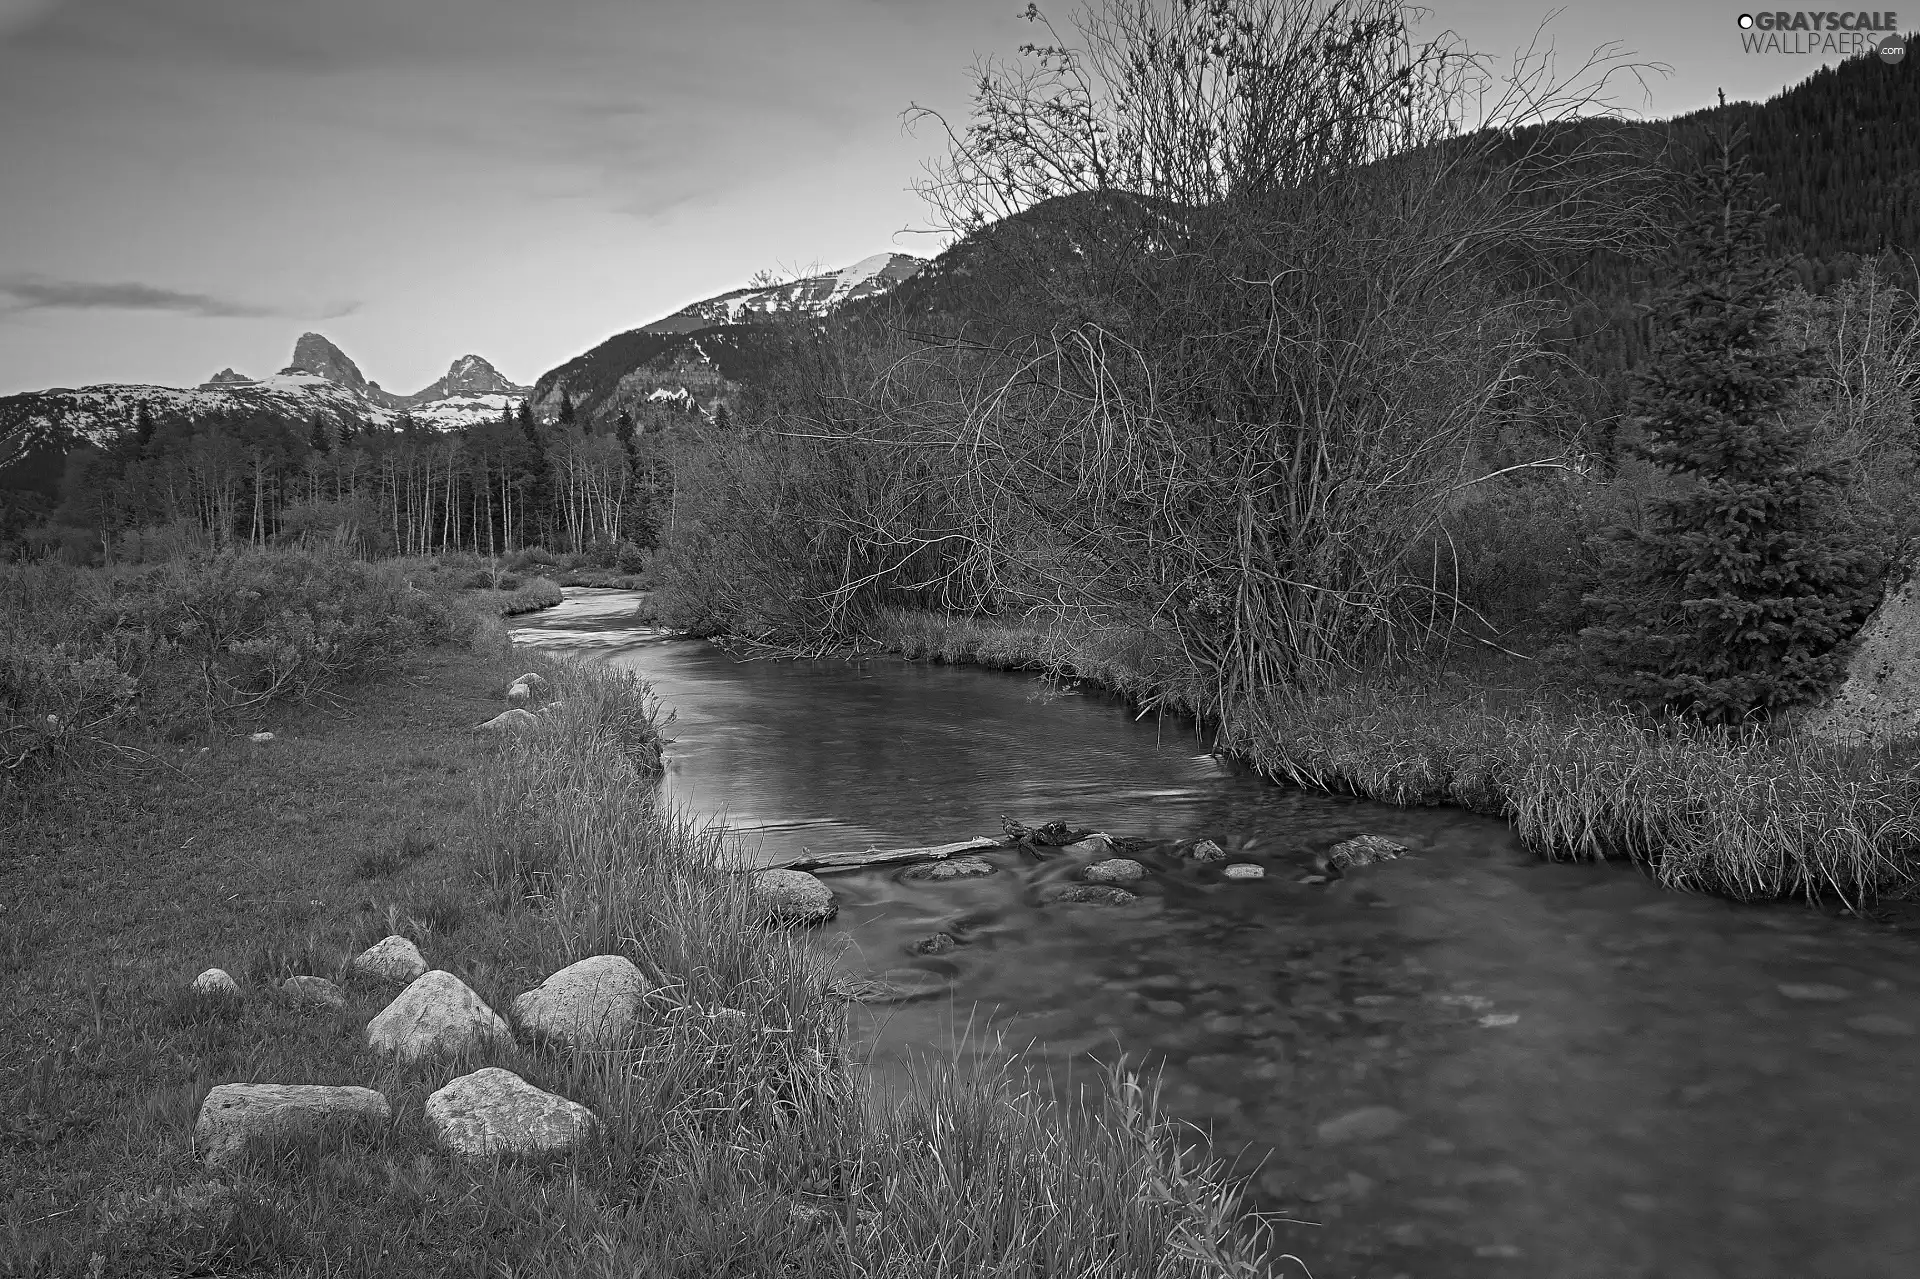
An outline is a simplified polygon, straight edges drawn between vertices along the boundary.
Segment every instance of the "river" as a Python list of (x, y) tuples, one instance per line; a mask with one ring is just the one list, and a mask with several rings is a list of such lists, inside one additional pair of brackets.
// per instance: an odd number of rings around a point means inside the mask
[[(1405, 809), (1270, 785), (1211, 756), (1188, 724), (1137, 720), (1117, 699), (1050, 690), (1027, 675), (884, 660), (739, 663), (708, 643), (665, 640), (634, 620), (631, 593), (570, 589), (561, 607), (513, 620), (518, 642), (595, 656), (647, 678), (676, 716), (662, 789), (673, 804), (727, 821), (756, 860), (1000, 835), (1002, 813), (1035, 825), (1050, 818), (1149, 841), (1138, 905), (1036, 905), (1039, 886), (1074, 879), (1088, 858), (989, 852), (990, 877), (915, 883), (888, 869), (830, 875), (841, 912), (815, 934), (854, 975), (913, 969), (936, 997), (868, 1008), (860, 1019), (878, 1076), (897, 1079), (912, 1052), (951, 1050), (955, 1024), (976, 1019), (968, 1052), (991, 1052), (983, 1024), (1032, 1049), (1032, 1068), (1084, 1081), (1120, 1050), (1159, 1076), (1163, 1108), (1207, 1134), (1211, 1152), (1249, 1174), (1250, 1206), (1275, 1216), (1277, 1240), (1322, 1279), (1913, 1279), (1920, 1274), (1920, 937), (1791, 905), (1746, 905), (1661, 891), (1630, 867), (1540, 863), (1497, 821), (1449, 808)], [(1414, 855), (1309, 884), (1313, 855), (1361, 832), (1401, 841)], [(1207, 837), (1267, 873), (1249, 882), (1177, 857), (1175, 843)], [(936, 931), (961, 943), (945, 955), (915, 956), (908, 947)]]

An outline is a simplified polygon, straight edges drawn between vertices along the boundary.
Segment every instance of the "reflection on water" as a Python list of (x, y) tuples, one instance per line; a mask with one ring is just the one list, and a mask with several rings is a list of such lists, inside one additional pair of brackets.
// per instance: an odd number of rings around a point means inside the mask
[[(740, 664), (705, 643), (647, 643), (624, 592), (570, 591), (567, 605), (517, 621), (519, 640), (597, 654), (646, 676), (678, 715), (664, 787), (676, 804), (727, 817), (759, 860), (997, 835), (1002, 812), (1032, 822), (1056, 817), (1148, 841), (1140, 902), (1122, 907), (1035, 904), (1041, 886), (1075, 878), (1089, 856), (991, 851), (992, 877), (914, 883), (889, 870), (829, 875), (842, 912), (817, 934), (851, 973), (914, 969), (947, 996), (863, 1010), (876, 1072), (897, 1079), (907, 1053), (945, 1045), (970, 1015), (1035, 1048), (1034, 1068), (1085, 1082), (1119, 1051), (1161, 1073), (1163, 1103), (1249, 1172), (1254, 1207), (1284, 1214), (1278, 1238), (1321, 1279), (1510, 1276), (1553, 1279), (1910, 1279), (1920, 1272), (1920, 1115), (1913, 1093), (1920, 1048), (1920, 945), (1910, 936), (1788, 907), (1753, 907), (1660, 892), (1628, 868), (1538, 864), (1500, 823), (1450, 809), (1404, 810), (1270, 786), (1222, 765), (1183, 726), (1140, 721), (1102, 697), (1043, 698), (1029, 677), (888, 661)], [(1315, 853), (1362, 831), (1397, 838), (1418, 853), (1320, 886), (1301, 883)], [(1175, 857), (1174, 842), (1205, 836), (1268, 874), (1237, 882)], [(942, 955), (914, 955), (911, 944), (940, 931), (959, 944)]]

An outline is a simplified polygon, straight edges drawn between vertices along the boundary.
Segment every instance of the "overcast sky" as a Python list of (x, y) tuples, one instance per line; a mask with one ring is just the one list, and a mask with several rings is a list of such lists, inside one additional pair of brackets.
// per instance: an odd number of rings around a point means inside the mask
[[(472, 351), (523, 383), (611, 335), (740, 284), (757, 268), (840, 267), (882, 250), (932, 254), (924, 208), (909, 188), (939, 138), (902, 132), (901, 112), (914, 100), (962, 119), (976, 56), (1012, 53), (1033, 31), (1008, 0), (0, 0), (0, 393), (110, 381), (192, 385), (228, 365), (255, 376), (279, 369), (304, 329), (323, 331), (389, 390), (414, 392)], [(1765, 98), (1811, 73), (1820, 59), (1742, 53), (1735, 5), (1631, 1), (1566, 11), (1548, 27), (1564, 64), (1609, 41), (1674, 69), (1646, 98), (1631, 84), (1620, 105), (1657, 118), (1709, 105), (1720, 86), (1733, 98)], [(1511, 0), (1434, 0), (1424, 35), (1450, 28), (1487, 53), (1510, 54), (1549, 13)]]

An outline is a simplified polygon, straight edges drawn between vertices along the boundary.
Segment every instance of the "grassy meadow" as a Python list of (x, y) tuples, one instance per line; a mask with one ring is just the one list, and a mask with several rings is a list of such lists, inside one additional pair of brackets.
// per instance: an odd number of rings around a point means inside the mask
[[(280, 591), (256, 641), (303, 629), (303, 611), (335, 598), (349, 627), (358, 614), (335, 594), (344, 574), (409, 601), (405, 566), (355, 566), (281, 553), (169, 567), (166, 588), (147, 584), (150, 661), (113, 667), (132, 688), (119, 714), (18, 771), (0, 869), (0, 988), (14, 1021), (0, 1053), (0, 1276), (288, 1275), (689, 1276), (968, 1274), (1213, 1276), (1287, 1273), (1216, 1168), (1197, 1168), (1138, 1080), (1120, 1075), (1091, 1110), (935, 1064), (905, 1096), (875, 1096), (864, 1083), (824, 958), (798, 934), (762, 926), (738, 877), (718, 863), (720, 831), (696, 829), (652, 804), (663, 716), (642, 684), (601, 666), (513, 654), (490, 606), (423, 589), (411, 638), (260, 698), (262, 670), (198, 654), (217, 706), (144, 686), (147, 677), (176, 681), (192, 647), (163, 601)], [(346, 972), (354, 953), (396, 931), (499, 1008), (568, 961), (621, 952), (664, 980), (627, 1052), (575, 1057), (517, 1045), (471, 1060), (402, 1068), (368, 1050), (363, 1027), (396, 991)], [(462, 1162), (432, 1144), (423, 1123), (424, 1098), (453, 1077), (489, 1064), (593, 1108), (603, 1125), (594, 1144), (566, 1159)], [(394, 1117), (382, 1130), (257, 1145), (216, 1173), (194, 1155), (193, 1122), (210, 1087), (233, 1081), (367, 1085), (387, 1095)], [(115, 629), (77, 606), (109, 585), (9, 568), (10, 599), (65, 590), (68, 612), (8, 632), (6, 710), (12, 720), (39, 714), (50, 680), (25, 687), (19, 670), (60, 673), (45, 629), (65, 625), (61, 661), (96, 661)], [(503, 741), (472, 733), (525, 669), (546, 673), (554, 702), (539, 731)], [(306, 972), (340, 980), (349, 1002), (339, 1013), (298, 1007), (277, 995), (280, 980)], [(188, 983), (210, 965), (233, 973), (239, 998), (193, 995)]]

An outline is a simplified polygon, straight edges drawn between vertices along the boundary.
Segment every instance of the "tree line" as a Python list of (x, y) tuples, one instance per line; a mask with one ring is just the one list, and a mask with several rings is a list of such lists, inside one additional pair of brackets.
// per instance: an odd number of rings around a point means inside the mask
[(654, 405), (620, 413), (612, 432), (596, 432), (563, 394), (557, 420), (542, 423), (524, 399), (494, 419), (445, 432), (403, 415), (391, 424), (320, 413), (301, 423), (273, 413), (240, 411), (159, 418), (144, 403), (112, 439), (69, 454), (50, 520), (22, 540), (29, 553), (59, 550), (79, 561), (157, 558), (181, 550), (335, 542), (367, 557), (430, 554), (457, 549), (490, 556), (533, 545), (574, 551), (654, 544), (669, 491), (661, 433), (700, 410)]

